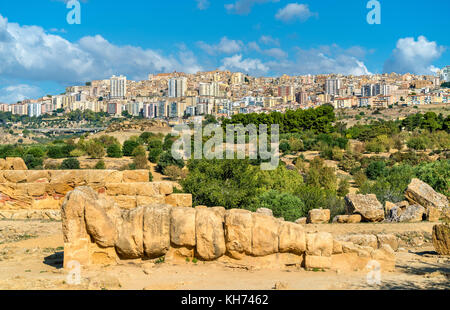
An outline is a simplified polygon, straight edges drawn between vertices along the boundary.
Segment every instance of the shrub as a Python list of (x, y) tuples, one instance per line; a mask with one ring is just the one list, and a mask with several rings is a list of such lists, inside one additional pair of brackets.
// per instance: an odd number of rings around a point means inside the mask
[(407, 143), (408, 148), (416, 150), (423, 150), (427, 149), (429, 142), (429, 141), (426, 137), (422, 136), (416, 136), (418, 137), (413, 137), (408, 140)]
[(117, 138), (110, 136), (106, 135), (102, 135), (100, 138), (94, 139), (94, 140), (102, 145), (107, 148), (108, 147), (115, 144), (119, 144)]
[(26, 154), (23, 159), (26, 165), (29, 169), (34, 169), (39, 168), (43, 166), (43, 157), (35, 157), (34, 155), (30, 154)]
[(86, 151), (88, 155), (92, 158), (98, 159), (104, 157), (105, 155), (105, 150), (103, 146), (103, 145), (92, 140), (88, 142), (86, 146)]
[(134, 169), (147, 169), (149, 168), (147, 158), (145, 155), (138, 155), (134, 157), (133, 160)]
[(186, 176), (186, 174), (184, 170), (179, 167), (171, 165), (172, 166), (167, 166), (164, 170), (164, 175), (168, 176), (172, 181), (175, 181), (180, 179), (184, 179)]
[(336, 191), (337, 185), (337, 179), (334, 168), (325, 166), (322, 158), (316, 157), (311, 161), (309, 170), (306, 177), (306, 184), (314, 187), (323, 188), (327, 190)]
[(154, 148), (149, 151), (149, 156), (148, 158), (150, 162), (154, 163), (158, 163), (159, 159), (160, 156), (163, 151), (162, 148)]
[(106, 165), (104, 161), (103, 160), (99, 160), (94, 167), (94, 169), (102, 170), (106, 169)]
[(357, 187), (361, 187), (367, 180), (367, 177), (365, 173), (361, 170), (356, 173), (355, 173), (354, 177), (354, 181)]
[(386, 167), (386, 166), (385, 162), (381, 161), (376, 161), (370, 163), (366, 170), (366, 174), (369, 179), (374, 180), (379, 177), (384, 175)]
[(291, 194), (287, 193), (280, 193), (271, 189), (270, 191), (264, 193), (258, 197), (258, 201), (257, 208), (267, 208), (272, 210), (274, 216), (278, 218), (283, 217), (287, 221), (291, 221), (293, 222), (298, 219), (307, 215), (304, 204), (301, 199)]
[(349, 192), (350, 186), (349, 181), (345, 178), (340, 180), (339, 185), (337, 191), (338, 196), (341, 197), (345, 197)]
[(151, 140), (148, 145), (149, 149), (149, 150), (154, 149), (161, 149), (163, 148), (163, 144), (161, 140)]
[(132, 154), (135, 148), (139, 146), (139, 143), (134, 139), (128, 139), (130, 140), (126, 140), (123, 145), (123, 155), (126, 156), (132, 156)]
[(176, 141), (177, 137), (172, 136), (170, 135), (166, 135), (165, 140), (164, 138), (163, 149), (165, 151), (170, 151), (174, 142)]
[(289, 142), (291, 150), (292, 151), (296, 153), (304, 150), (304, 145), (302, 140), (301, 139), (297, 139), (293, 137), (292, 136), (289, 140)]
[(144, 156), (145, 158), (146, 154), (146, 151), (144, 147), (140, 145), (138, 146), (133, 150), (132, 155), (133, 157), (140, 156)]
[(108, 157), (113, 158), (120, 158), (123, 156), (122, 151), (120, 144), (113, 144), (109, 146), (108, 145), (107, 152)]
[(76, 149), (70, 152), (70, 157), (80, 157), (84, 155), (86, 153), (82, 150), (80, 149)]
[(291, 149), (291, 147), (288, 141), (285, 140), (280, 142), (279, 147), (280, 151), (284, 154), (289, 152)]
[(75, 158), (68, 158), (63, 161), (60, 167), (60, 169), (65, 170), (75, 170), (80, 169), (80, 162)]
[(174, 159), (170, 152), (163, 152), (160, 156), (158, 163), (157, 168), (159, 172), (163, 173), (165, 168), (171, 165), (178, 166), (176, 167), (183, 168), (184, 166), (184, 161), (180, 159), (181, 160)]

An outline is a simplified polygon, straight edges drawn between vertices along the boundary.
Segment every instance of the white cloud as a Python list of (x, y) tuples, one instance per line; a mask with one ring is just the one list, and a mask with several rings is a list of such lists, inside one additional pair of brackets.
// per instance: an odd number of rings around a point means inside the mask
[(275, 14), (276, 19), (280, 20), (284, 22), (290, 22), (298, 20), (302, 22), (307, 21), (310, 17), (314, 16), (318, 16), (318, 13), (311, 12), (308, 6), (309, 5), (296, 3), (291, 3), (289, 4), (288, 4), (283, 8), (278, 11), (276, 15)]
[(276, 58), (285, 58), (289, 55), (281, 49), (279, 48), (272, 48), (264, 51), (263, 53), (269, 56)]
[(230, 57), (224, 58), (222, 61), (223, 64), (220, 70), (241, 71), (255, 75), (267, 73), (269, 71), (269, 67), (267, 66), (258, 59), (253, 59), (249, 58), (243, 59), (242, 54), (237, 54)]
[(330, 46), (323, 46), (319, 48), (306, 50), (298, 48), (295, 60), (282, 59), (281, 61), (274, 61), (266, 63), (270, 70), (279, 74), (303, 75), (306, 74), (325, 74), (338, 73), (346, 75), (366, 75), (371, 74), (365, 65), (363, 61), (351, 54), (352, 48), (345, 50), (336, 45), (332, 45)]
[(202, 41), (198, 42), (197, 45), (206, 52), (211, 55), (214, 55), (220, 53), (230, 54), (238, 52), (242, 49), (243, 45), (242, 41), (232, 40), (228, 39), (227, 37), (223, 37), (219, 43), (215, 45), (211, 45), (206, 43)]
[(15, 103), (22, 100), (26, 99), (30, 99), (38, 97), (42, 93), (41, 89), (37, 87), (24, 84), (20, 84), (18, 85), (13, 85), (1, 88), (0, 91), (0, 102), (5, 103)]
[(197, 8), (201, 10), (207, 10), (205, 9), (209, 8), (210, 4), (209, 0), (196, 0), (197, 4)]
[(269, 45), (274, 45), (279, 46), (280, 44), (279, 40), (272, 37), (268, 35), (262, 35), (259, 40), (262, 44)]
[(391, 57), (385, 62), (383, 71), (389, 73), (394, 72), (398, 73), (433, 74), (434, 69), (432, 62), (440, 58), (445, 49), (444, 47), (440, 46), (434, 41), (428, 41), (426, 37), (420, 35), (416, 41), (413, 37), (402, 38), (397, 41), (396, 47), (393, 51)]
[(151, 72), (185, 71), (191, 73), (201, 68), (196, 62), (196, 58), (185, 50), (180, 51), (178, 55), (163, 56), (157, 51), (129, 45), (119, 46), (112, 44), (100, 35), (83, 37), (77, 42), (71, 42), (58, 35), (46, 33), (43, 28), (36, 26), (22, 26), (16, 23), (9, 23), (7, 19), (0, 15), (0, 73), (0, 77), (12, 79), (23, 79), (39, 81), (54, 81), (66, 84), (83, 82), (88, 80), (104, 78), (116, 74), (125, 74), (132, 79), (143, 79)]
[(260, 46), (255, 42), (253, 41), (248, 43), (248, 48), (251, 50), (259, 52), (261, 51), (261, 50)]
[(229, 13), (232, 13), (242, 15), (246, 15), (250, 13), (252, 9), (255, 4), (262, 4), (270, 2), (279, 2), (279, 0), (238, 0), (231, 4), (226, 4), (225, 7)]

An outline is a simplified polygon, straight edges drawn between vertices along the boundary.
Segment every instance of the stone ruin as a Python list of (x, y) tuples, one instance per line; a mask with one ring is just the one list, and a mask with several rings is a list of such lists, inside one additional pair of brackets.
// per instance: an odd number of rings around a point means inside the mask
[(149, 170), (118, 171), (112, 170), (0, 170), (0, 219), (24, 220), (29, 219), (61, 220), (60, 211), (65, 195), (79, 186), (88, 186), (100, 194), (104, 194), (113, 199), (123, 209), (135, 209), (138, 205), (151, 204), (168, 204), (176, 206), (192, 206), (192, 195), (174, 194), (172, 182), (149, 182)]
[[(330, 210), (311, 210), (306, 218), (299, 219), (294, 223), (275, 218), (269, 209), (261, 209), (254, 213), (244, 210), (226, 210), (221, 207), (209, 208), (202, 206), (192, 207), (192, 196), (188, 194), (174, 194), (173, 182), (149, 182), (149, 170), (118, 171), (112, 170), (36, 170), (28, 170), (22, 159), (8, 158), (0, 161), (0, 219), (39, 219), (62, 220), (65, 246), (64, 265), (73, 260), (85, 265), (111, 264), (130, 259), (155, 259), (164, 257), (166, 261), (183, 261), (194, 258), (205, 261), (230, 261), (245, 264), (268, 266), (296, 265), (311, 269), (346, 268), (363, 269), (370, 260), (378, 260), (385, 270), (395, 268), (395, 252), (398, 247), (398, 238), (393, 235), (355, 235), (335, 238), (327, 232), (306, 233), (304, 224), (324, 224), (330, 222)], [(383, 207), (374, 195), (350, 195), (346, 196), (347, 214), (335, 217), (332, 223), (387, 222), (404, 222), (437, 221), (444, 216), (448, 217), (448, 201), (445, 196), (437, 193), (427, 184), (414, 178), (405, 193), (406, 201), (396, 204), (388, 203)], [(448, 226), (440, 226), (434, 229), (433, 242), (438, 252), (448, 256), (449, 247)]]
[(143, 260), (163, 258), (167, 262), (184, 262), (187, 258), (191, 259), (196, 258), (201, 261), (223, 261), (264, 266), (301, 266), (307, 269), (325, 269), (346, 267), (353, 269), (364, 269), (369, 261), (377, 260), (385, 271), (395, 268), (394, 248), (398, 247), (397, 238), (392, 235), (369, 235), (353, 236), (351, 240), (336, 240), (330, 233), (324, 232), (307, 233), (302, 225), (282, 220), (267, 214), (239, 209), (226, 210), (222, 207), (208, 208), (204, 206), (176, 206), (164, 204), (141, 205), (133, 209), (123, 209), (110, 197), (100, 194), (89, 187), (79, 187), (67, 194), (63, 203), (61, 212), (64, 237), (64, 266), (67, 267), (71, 261), (76, 261), (83, 266), (115, 264), (124, 260), (138, 259)]

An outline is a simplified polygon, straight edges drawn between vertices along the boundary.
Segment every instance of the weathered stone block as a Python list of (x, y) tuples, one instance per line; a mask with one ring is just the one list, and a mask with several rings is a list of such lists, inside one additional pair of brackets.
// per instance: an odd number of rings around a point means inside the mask
[(219, 212), (209, 209), (201, 209), (196, 211), (196, 250), (199, 257), (205, 260), (214, 260), (224, 255), (226, 251), (225, 239), (223, 225), (224, 219)]
[(112, 196), (135, 196), (137, 192), (137, 187), (135, 184), (131, 183), (113, 183), (109, 184), (105, 184), (107, 195)]
[(312, 233), (306, 234), (306, 254), (313, 256), (324, 256), (328, 257), (332, 255), (333, 249), (333, 238), (331, 234), (326, 232), (321, 232), (317, 233)]
[(146, 207), (144, 210), (143, 234), (144, 252), (146, 257), (153, 258), (159, 257), (165, 255), (169, 251), (170, 245), (170, 227), (171, 217), (170, 213), (171, 211), (169, 206), (155, 206), (151, 207)]
[(312, 209), (314, 210), (310, 210), (308, 213), (307, 223), (314, 224), (325, 224), (329, 222), (330, 220), (330, 210), (328, 209)]
[(192, 195), (190, 194), (172, 194), (165, 197), (165, 203), (172, 206), (177, 207), (192, 207)]
[(345, 197), (345, 199), (347, 210), (347, 215), (357, 214), (361, 214), (363, 221), (374, 222), (379, 222), (383, 220), (385, 215), (383, 207), (374, 194), (367, 195), (355, 194), (350, 194)]
[(123, 182), (126, 183), (145, 182), (149, 182), (149, 171), (147, 170), (130, 170), (126, 171), (123, 171)]
[(176, 245), (184, 247), (188, 246), (192, 247), (196, 245), (196, 238), (195, 229), (196, 225), (195, 223), (196, 213), (195, 209), (179, 207), (175, 207), (171, 209), (171, 242)]
[(252, 214), (250, 211), (238, 209), (233, 209), (227, 211), (225, 215), (225, 228), (226, 246), (228, 253), (232, 256), (236, 258), (240, 258), (240, 254), (251, 254), (252, 242), (252, 231), (253, 223)]
[(125, 209), (129, 209), (127, 210), (133, 209), (137, 207), (137, 201), (136, 196), (129, 196), (121, 195), (119, 196), (115, 196), (113, 197), (115, 201), (119, 206), (120, 208)]
[(448, 225), (436, 225), (433, 227), (433, 231), (432, 238), (434, 247), (437, 253), (441, 255), (450, 255), (450, 226)]
[(302, 225), (288, 222), (283, 222), (280, 224), (279, 237), (279, 252), (283, 253), (287, 252), (297, 254), (303, 254), (306, 250), (306, 234)]
[(254, 256), (263, 256), (279, 252), (278, 251), (279, 241), (278, 235), (279, 227), (279, 221), (273, 217), (263, 214), (255, 213), (253, 214), (252, 237), (252, 241), (251, 254)]
[(306, 255), (305, 258), (305, 268), (308, 269), (330, 269), (332, 264), (332, 260), (331, 257), (320, 256)]
[(144, 208), (140, 207), (132, 210), (122, 212), (121, 222), (118, 226), (118, 238), (115, 244), (117, 252), (121, 258), (130, 259), (142, 258), (144, 256), (143, 241), (143, 220)]

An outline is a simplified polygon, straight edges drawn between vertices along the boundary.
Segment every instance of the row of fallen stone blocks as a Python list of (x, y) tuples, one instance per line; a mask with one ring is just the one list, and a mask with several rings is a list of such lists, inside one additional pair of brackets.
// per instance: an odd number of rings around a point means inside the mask
[[(237, 260), (242, 260), (248, 257), (260, 258), (272, 255), (291, 254), (297, 258), (293, 260), (307, 268), (331, 268), (333, 255), (359, 254), (346, 252), (350, 245), (334, 239), (330, 233), (325, 232), (307, 233), (302, 225), (281, 220), (269, 215), (237, 209), (227, 210), (221, 207), (208, 208), (201, 206), (194, 208), (176, 207), (157, 204), (139, 207), (131, 210), (120, 210), (110, 201), (103, 199), (94, 191), (87, 187), (81, 187), (68, 194), (62, 208), (62, 215), (65, 246), (65, 265), (74, 260), (83, 265), (102, 263), (110, 264), (119, 260), (156, 258), (164, 256), (170, 259), (194, 257), (207, 261), (218, 260), (225, 256)], [(381, 248), (374, 249), (364, 259), (378, 258), (392, 261), (394, 256), (392, 248), (384, 243)]]

